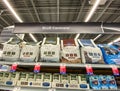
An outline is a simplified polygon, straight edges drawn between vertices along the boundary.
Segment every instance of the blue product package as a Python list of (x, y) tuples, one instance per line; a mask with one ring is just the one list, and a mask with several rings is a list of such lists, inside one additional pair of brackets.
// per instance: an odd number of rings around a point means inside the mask
[(100, 83), (101, 85), (101, 89), (109, 89), (108, 86), (109, 85), (107, 80), (107, 76), (100, 75), (99, 78)]
[(116, 42), (115, 43), (114, 41), (113, 46), (119, 50), (120, 50), (120, 41)]
[(108, 85), (109, 89), (117, 89), (117, 86), (114, 76), (109, 76), (108, 74), (107, 79), (108, 82), (110, 84)]
[(105, 63), (110, 64), (120, 64), (120, 51), (112, 45), (108, 46), (110, 45), (101, 45), (103, 46), (99, 46), (102, 52)]
[(95, 76), (97, 75), (93, 76), (90, 76), (89, 79), (89, 83), (91, 88), (96, 90), (100, 90), (101, 88), (101, 86), (99, 80), (99, 76)]

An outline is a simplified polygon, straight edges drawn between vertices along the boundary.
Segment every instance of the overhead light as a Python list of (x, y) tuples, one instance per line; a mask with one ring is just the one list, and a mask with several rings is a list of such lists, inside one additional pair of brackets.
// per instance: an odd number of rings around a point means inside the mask
[[(3, 0), (3, 1), (8, 8), (12, 13), (18, 21), (22, 23), (23, 21), (22, 20), (15, 11), (8, 1), (9, 0)], [(35, 43), (36, 42), (37, 42), (36, 38), (31, 34), (29, 34)]]
[(37, 42), (37, 39), (32, 35), (34, 34), (29, 33), (29, 36), (34, 40), (32, 41)]
[(78, 39), (80, 35), (81, 34), (76, 34), (75, 39)]
[(104, 29), (115, 30), (116, 31), (120, 31), (120, 29), (118, 28), (114, 28), (108, 27), (104, 27)]
[(109, 44), (108, 42), (108, 45), (112, 45), (113, 43), (114, 42), (110, 42)]
[(3, 1), (8, 8), (12, 13), (19, 22), (24, 22), (22, 20), (17, 14), (13, 8), (8, 1), (9, 0), (3, 0)]
[(109, 43), (107, 44), (109, 45), (114, 44), (112, 43), (120, 41), (120, 37), (116, 39)]
[(94, 41), (98, 39), (102, 34), (100, 34), (96, 36), (93, 40)]
[[(106, 5), (104, 4), (108, 1), (106, 0), (100, 0), (99, 6), (100, 5)], [(95, 0), (89, 0), (89, 4), (92, 5), (94, 4)]]
[(85, 20), (85, 22), (88, 22), (91, 18), (98, 6), (100, 2), (100, 0), (95, 0), (95, 2), (93, 6), (87, 16)]

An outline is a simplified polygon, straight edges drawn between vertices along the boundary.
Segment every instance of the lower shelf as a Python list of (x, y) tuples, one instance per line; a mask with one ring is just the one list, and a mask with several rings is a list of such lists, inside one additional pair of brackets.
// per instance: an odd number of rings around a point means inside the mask
[(4, 90), (15, 91), (120, 91), (120, 89), (114, 90), (109, 90), (111, 89), (107, 90), (96, 90), (88, 89), (90, 90), (78, 89), (79, 90), (74, 89), (70, 89), (56, 88), (46, 88), (32, 87), (21, 87), (7, 86), (0, 86), (0, 90)]
[(40, 64), (42, 66), (47, 66), (58, 67), (62, 64), (66, 65), (68, 67), (86, 67), (86, 65), (90, 65), (94, 68), (111, 68), (113, 66), (117, 66), (115, 67), (120, 68), (120, 65), (108, 64), (75, 64), (61, 63), (54, 63), (40, 62), (35, 62), (37, 63), (33, 62), (28, 63), (22, 62), (11, 62), (1, 61), (0, 59), (0, 64), (5, 65), (11, 65), (15, 63), (22, 66), (27, 66), (25, 65), (29, 66), (33, 66), (37, 64)]

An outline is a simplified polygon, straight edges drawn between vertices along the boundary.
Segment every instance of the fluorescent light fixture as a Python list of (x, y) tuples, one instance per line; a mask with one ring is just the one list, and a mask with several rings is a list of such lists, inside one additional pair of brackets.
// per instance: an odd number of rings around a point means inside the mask
[(100, 34), (96, 36), (93, 40), (94, 41), (99, 38), (102, 34)]
[[(12, 13), (18, 21), (22, 23), (23, 21), (22, 20), (15, 11), (8, 1), (9, 0), (3, 0), (3, 1), (8, 8)], [(29, 34), (31, 38), (32, 38), (34, 42), (37, 42), (36, 38), (30, 33), (31, 34)], [(24, 37), (25, 36), (21, 37), (24, 38)]]
[(98, 6), (100, 2), (100, 0), (95, 0), (95, 2), (88, 15), (86, 19), (85, 18), (85, 22), (88, 22), (91, 18)]
[(112, 43), (120, 41), (120, 37), (116, 39), (109, 43), (107, 44), (109, 45), (114, 44)]
[(78, 39), (80, 35), (81, 34), (76, 34), (75, 40), (76, 39)]
[(32, 35), (34, 34), (29, 33), (29, 36), (34, 40), (32, 41), (37, 42), (37, 39)]
[(113, 43), (114, 42), (110, 42), (109, 44), (108, 42), (108, 45), (112, 45)]
[(118, 28), (114, 28), (104, 27), (103, 28), (111, 30), (120, 31)]
[(3, 1), (8, 8), (12, 13), (19, 22), (23, 22), (19, 16), (17, 14), (13, 8), (8, 1), (9, 0), (3, 0)]

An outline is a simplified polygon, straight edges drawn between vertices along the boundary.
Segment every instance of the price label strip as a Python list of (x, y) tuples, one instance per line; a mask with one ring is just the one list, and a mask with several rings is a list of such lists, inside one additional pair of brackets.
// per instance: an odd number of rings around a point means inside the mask
[(21, 89), (21, 87), (14, 87), (13, 91), (20, 91)]
[(48, 89), (48, 91), (55, 91), (57, 90), (53, 88), (49, 88), (51, 89)]
[(41, 68), (41, 64), (36, 64), (34, 67), (34, 73), (39, 73)]
[(86, 65), (86, 71), (88, 75), (93, 75), (93, 69), (91, 65)]
[(18, 64), (17, 63), (13, 63), (15, 64), (12, 64), (10, 71), (11, 72), (15, 72), (17, 68)]
[(60, 74), (66, 74), (66, 64), (60, 64)]
[(119, 76), (120, 74), (119, 75), (119, 71), (117, 67), (118, 66), (112, 65), (112, 67), (111, 65), (112, 71), (115, 76)]

